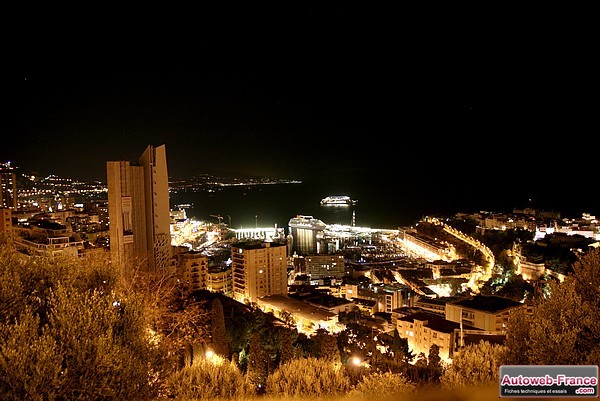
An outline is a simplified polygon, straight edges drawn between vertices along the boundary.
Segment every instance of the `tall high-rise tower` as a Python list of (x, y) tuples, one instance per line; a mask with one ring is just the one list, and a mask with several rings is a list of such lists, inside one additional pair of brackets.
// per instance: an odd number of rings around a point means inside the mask
[(0, 207), (9, 208), (16, 210), (18, 205), (18, 201), (15, 169), (11, 166), (10, 161), (6, 163), (0, 163)]
[(148, 249), (151, 250), (153, 266), (156, 269), (166, 269), (169, 265), (171, 254), (170, 213), (169, 190), (167, 165), (165, 144), (157, 147), (148, 146), (138, 161), (144, 168), (145, 195), (146, 207), (146, 237)]
[(135, 166), (128, 161), (107, 161), (108, 202), (110, 245), (112, 263), (119, 265), (124, 273), (128, 275), (138, 268), (145, 270), (166, 269), (169, 265), (171, 252), (169, 215), (170, 211), (167, 167), (165, 145), (156, 147), (148, 146)]

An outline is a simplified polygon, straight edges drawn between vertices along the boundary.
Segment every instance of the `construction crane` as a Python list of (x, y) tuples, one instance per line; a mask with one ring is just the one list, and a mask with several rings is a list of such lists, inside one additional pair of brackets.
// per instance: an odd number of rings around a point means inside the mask
[(209, 215), (212, 217), (216, 218), (218, 221), (218, 231), (219, 241), (221, 238), (221, 226), (223, 217), (220, 215)]

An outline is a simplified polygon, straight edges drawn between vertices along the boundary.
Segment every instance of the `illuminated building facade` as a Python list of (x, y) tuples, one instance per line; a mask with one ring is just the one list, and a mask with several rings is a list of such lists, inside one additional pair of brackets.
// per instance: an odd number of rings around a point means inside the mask
[(334, 255), (310, 255), (305, 257), (305, 265), (306, 273), (312, 278), (330, 277), (341, 278), (345, 275), (345, 262), (343, 254), (336, 254)]
[[(400, 336), (407, 339), (410, 351), (416, 355), (420, 353), (429, 354), (430, 347), (435, 343), (439, 348), (439, 355), (444, 361), (448, 362), (453, 356), (453, 351), (456, 340), (457, 330), (460, 330), (460, 324), (446, 319), (438, 315), (425, 312), (419, 312), (398, 318), (396, 327)], [(467, 328), (472, 329), (472, 327)]]
[(187, 290), (191, 292), (206, 289), (207, 285), (208, 260), (207, 256), (198, 251), (187, 251), (177, 255), (178, 262), (177, 265), (177, 276), (184, 285)]
[(13, 230), (16, 249), (30, 255), (35, 255), (47, 257), (66, 256), (70, 256), (74, 257), (83, 256), (84, 248), (84, 242), (74, 233), (70, 227), (59, 223), (44, 219), (40, 219), (32, 222), (26, 227), (14, 225)]
[(319, 253), (319, 241), (323, 236), (326, 224), (321, 221), (310, 216), (298, 215), (291, 219), (288, 224), (290, 234), (292, 237), (292, 253), (296, 253), (299, 255), (309, 255)]
[(10, 208), (16, 210), (18, 205), (17, 186), (16, 179), (16, 175), (14, 171), (14, 167), (11, 166), (9, 161), (8, 163), (0, 163), (0, 207)]
[(232, 271), (230, 268), (225, 270), (219, 269), (208, 269), (206, 289), (213, 292), (221, 293), (227, 296), (232, 297)]
[(108, 206), (111, 260), (120, 266), (123, 272), (131, 274), (133, 269), (152, 270), (165, 269), (170, 266), (171, 253), (170, 234), (170, 216), (168, 182), (165, 145), (156, 147), (148, 146), (140, 158), (138, 165), (133, 165), (128, 161), (107, 161)]
[(398, 237), (403, 246), (404, 249), (410, 253), (430, 261), (439, 260), (451, 261), (457, 258), (455, 250), (452, 244), (444, 242), (440, 242), (431, 238), (426, 237), (420, 234), (415, 230), (399, 229), (399, 233)]
[(479, 329), (490, 331), (505, 332), (510, 314), (518, 308), (524, 307), (526, 305), (508, 298), (491, 295), (477, 295), (469, 299), (465, 299), (447, 303), (446, 306), (446, 319), (472, 326)]
[(0, 233), (4, 232), (7, 233), (11, 233), (12, 229), (12, 216), (11, 209), (3, 207), (0, 206)]
[(148, 146), (140, 158), (139, 163), (144, 167), (145, 189), (146, 211), (147, 246), (152, 256), (153, 269), (165, 269), (169, 267), (171, 256), (170, 210), (169, 187), (165, 144), (157, 147)]
[(234, 298), (240, 302), (256, 302), (259, 297), (276, 294), (287, 295), (287, 249), (286, 244), (271, 242), (250, 242), (231, 246), (233, 291)]

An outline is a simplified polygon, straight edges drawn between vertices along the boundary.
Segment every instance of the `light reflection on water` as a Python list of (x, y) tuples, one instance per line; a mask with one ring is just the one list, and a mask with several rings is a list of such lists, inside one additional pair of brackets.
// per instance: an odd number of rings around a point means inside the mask
[(193, 204), (187, 211), (188, 216), (201, 220), (216, 222), (215, 216), (221, 216), (223, 224), (231, 224), (231, 228), (271, 227), (275, 225), (287, 228), (289, 220), (298, 215), (307, 215), (321, 220), (326, 224), (334, 224), (351, 225), (354, 217), (356, 226), (378, 228), (396, 228), (403, 224), (411, 224), (417, 216), (402, 209), (399, 202), (392, 203), (387, 199), (371, 195), (360, 198), (351, 193), (347, 194), (357, 200), (357, 204), (344, 206), (323, 206), (319, 203), (323, 197), (337, 193), (304, 184), (280, 184), (244, 187), (227, 187), (211, 193), (203, 191), (197, 192), (182, 192), (171, 195), (171, 207), (183, 203)]

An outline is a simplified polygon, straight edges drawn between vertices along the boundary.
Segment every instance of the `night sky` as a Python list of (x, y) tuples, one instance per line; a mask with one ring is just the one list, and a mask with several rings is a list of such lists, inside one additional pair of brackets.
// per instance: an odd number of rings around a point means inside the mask
[[(166, 145), (170, 176), (177, 178), (206, 173), (304, 179), (359, 171), (387, 175), (396, 181), (430, 179), (467, 185), (502, 186), (508, 181), (521, 188), (557, 185), (574, 188), (592, 181), (598, 156), (596, 125), (589, 127), (593, 107), (579, 100), (587, 71), (577, 66), (584, 63), (568, 44), (549, 36), (544, 40), (521, 39), (518, 46), (480, 40), (481, 23), (463, 10), (394, 10), (364, 6), (286, 7), (255, 6), (234, 10), (200, 10), (192, 16), (184, 10), (166, 12), (163, 16), (101, 14), (94, 19), (28, 19), (11, 48), (11, 72), (6, 75), (3, 140), (0, 159), (43, 174), (54, 173), (81, 179), (105, 179), (106, 160), (136, 160), (148, 144)], [(570, 57), (571, 63), (558, 65), (555, 58)]]

